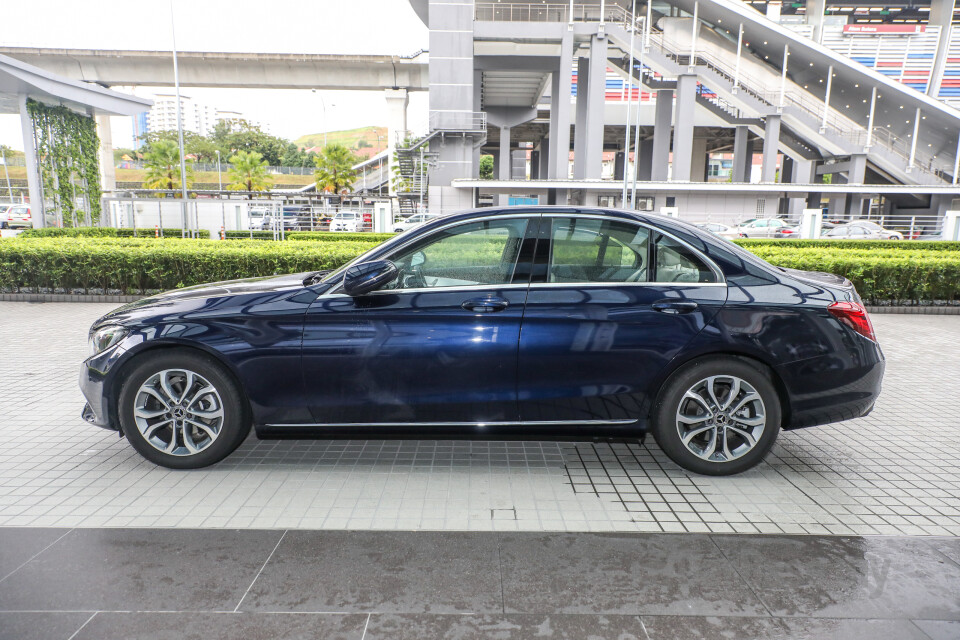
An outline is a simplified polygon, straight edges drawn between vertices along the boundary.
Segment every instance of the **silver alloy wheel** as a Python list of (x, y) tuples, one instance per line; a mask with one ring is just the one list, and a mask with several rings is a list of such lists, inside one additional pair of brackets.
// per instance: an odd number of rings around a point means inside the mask
[(210, 382), (195, 372), (184, 369), (167, 369), (154, 374), (140, 386), (134, 401), (134, 418), (139, 431), (150, 445), (164, 453), (176, 456), (187, 456), (194, 455), (206, 449), (216, 440), (222, 428), (224, 420), (223, 403), (217, 390)]
[(761, 397), (754, 387), (741, 378), (727, 375), (717, 375), (702, 379), (687, 390), (680, 400), (676, 415), (677, 431), (684, 446), (697, 457), (712, 462), (728, 462), (741, 457), (754, 448), (764, 432), (766, 421), (765, 407)]

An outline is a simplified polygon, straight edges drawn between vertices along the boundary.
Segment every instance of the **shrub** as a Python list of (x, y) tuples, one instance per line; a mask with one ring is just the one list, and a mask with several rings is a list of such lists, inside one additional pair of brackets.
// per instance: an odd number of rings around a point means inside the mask
[(0, 288), (16, 291), (26, 288), (43, 289), (120, 291), (125, 294), (139, 294), (225, 280), (336, 268), (373, 247), (374, 243), (348, 242), (298, 243), (294, 244), (253, 241), (213, 242), (198, 240), (174, 240), (93, 238), (0, 239)]
[(756, 247), (773, 246), (791, 247), (807, 249), (811, 248), (869, 250), (881, 250), (886, 249), (916, 251), (960, 251), (960, 241), (909, 241), (887, 240), (861, 240), (787, 239), (756, 239), (742, 238), (733, 240), (735, 243), (751, 251)]
[[(382, 242), (397, 234), (391, 233), (349, 232), (309, 231), (289, 231), (285, 233), (285, 240), (308, 241), (347, 241)], [(240, 239), (274, 240), (274, 231), (265, 231), (256, 230), (252, 231), (226, 231), (227, 240)]]
[[(37, 229), (24, 229), (17, 237), (22, 239), (31, 238), (76, 238), (80, 237), (89, 238), (155, 238), (156, 228), (137, 228), (135, 237), (134, 230), (129, 228), (119, 229), (108, 227), (77, 227), (69, 228), (48, 227)], [(165, 228), (161, 230), (164, 238), (181, 238), (181, 228)], [(210, 230), (197, 230), (198, 238), (210, 239)]]

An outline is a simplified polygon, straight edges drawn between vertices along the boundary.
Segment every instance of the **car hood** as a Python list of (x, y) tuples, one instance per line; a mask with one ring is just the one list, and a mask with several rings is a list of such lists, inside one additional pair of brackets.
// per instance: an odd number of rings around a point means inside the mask
[(94, 325), (130, 321), (160, 313), (166, 313), (196, 309), (215, 299), (228, 303), (230, 298), (245, 299), (288, 293), (294, 295), (305, 290), (304, 280), (313, 272), (305, 272), (296, 274), (250, 278), (204, 284), (165, 292), (144, 298), (117, 308), (98, 320)]

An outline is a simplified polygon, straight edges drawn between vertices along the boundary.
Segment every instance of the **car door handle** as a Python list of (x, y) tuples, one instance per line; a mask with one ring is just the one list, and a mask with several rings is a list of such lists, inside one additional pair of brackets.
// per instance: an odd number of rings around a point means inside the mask
[(698, 304), (692, 301), (660, 300), (652, 304), (653, 309), (659, 312), (671, 314), (682, 314), (694, 311), (698, 308)]
[(509, 305), (508, 301), (499, 297), (482, 297), (467, 300), (462, 303), (461, 307), (466, 310), (475, 312), (486, 313), (497, 312), (506, 309)]

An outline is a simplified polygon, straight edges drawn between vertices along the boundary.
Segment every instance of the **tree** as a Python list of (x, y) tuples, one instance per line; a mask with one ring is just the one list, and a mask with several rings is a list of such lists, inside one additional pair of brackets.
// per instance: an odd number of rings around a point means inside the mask
[(213, 132), (210, 137), (224, 155), (239, 151), (259, 152), (268, 165), (279, 166), (289, 143), (287, 140), (271, 135), (261, 130), (259, 126), (253, 125), (244, 119), (220, 120), (215, 126)]
[(267, 191), (273, 186), (273, 181), (267, 174), (267, 163), (259, 152), (239, 151), (228, 159), (232, 166), (228, 173), (231, 183), (226, 187), (230, 190)]
[(330, 144), (325, 147), (315, 159), (316, 170), (315, 177), (318, 191), (330, 190), (334, 193), (338, 193), (350, 187), (357, 178), (357, 171), (352, 168), (357, 162), (357, 158), (348, 148), (341, 144)]
[[(178, 145), (171, 140), (156, 140), (150, 144), (148, 149), (144, 154), (145, 164), (147, 172), (144, 182), (145, 188), (174, 190), (181, 187), (180, 158)], [(192, 184), (192, 162), (187, 159), (186, 166), (187, 187)]]
[(479, 168), (479, 178), (485, 180), (490, 180), (494, 179), (494, 159), (492, 155), (485, 155), (480, 157)]

